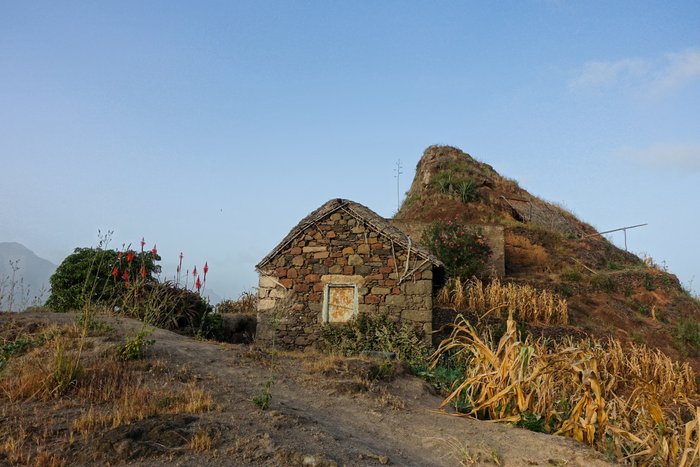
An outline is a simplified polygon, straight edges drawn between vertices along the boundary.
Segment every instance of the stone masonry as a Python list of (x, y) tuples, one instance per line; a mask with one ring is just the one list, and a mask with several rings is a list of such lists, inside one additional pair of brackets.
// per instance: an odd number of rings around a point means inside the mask
[[(432, 327), (433, 273), (441, 265), (420, 255), (416, 249), (400, 245), (391, 235), (376, 229), (377, 222), (367, 222), (357, 215), (357, 210), (337, 209), (300, 230), (289, 232), (292, 237), (284, 246), (259, 264), (258, 315), (257, 341), (269, 344), (274, 339), (276, 345), (285, 348), (301, 348), (315, 344), (324, 321), (324, 307), (329, 284), (337, 286), (345, 284), (356, 287), (357, 313), (385, 313), (398, 320), (406, 320), (422, 330), (428, 341)], [(350, 203), (370, 211), (362, 206), (345, 200), (335, 200)]]

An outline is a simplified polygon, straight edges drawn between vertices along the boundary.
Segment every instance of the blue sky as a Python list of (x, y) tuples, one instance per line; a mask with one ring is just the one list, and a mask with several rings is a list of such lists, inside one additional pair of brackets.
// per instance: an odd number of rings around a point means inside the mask
[[(232, 297), (257, 284), (253, 267), (301, 217), (332, 197), (349, 197), (388, 217), (396, 211), (394, 165), (399, 157), (404, 165), (400, 191), (406, 191), (423, 150), (431, 144), (450, 144), (464, 150), (543, 198), (563, 205), (600, 230), (647, 222), (649, 226), (628, 233), (629, 248), (666, 264), (687, 286), (700, 289), (697, 204), (700, 186), (700, 2), (534, 0), (511, 2), (338, 2), (231, 2), (0, 2), (0, 241), (17, 241), (57, 264), (76, 246), (95, 245), (98, 231), (114, 230), (112, 245), (156, 241), (165, 266), (174, 265), (181, 250), (187, 267), (209, 261), (209, 285), (221, 295)], [(610, 238), (621, 245), (621, 233)]]

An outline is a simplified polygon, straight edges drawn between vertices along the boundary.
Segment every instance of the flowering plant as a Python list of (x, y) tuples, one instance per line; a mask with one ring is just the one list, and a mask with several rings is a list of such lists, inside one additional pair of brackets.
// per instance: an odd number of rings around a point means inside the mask
[(477, 276), (483, 271), (487, 261), (491, 254), (491, 250), (479, 229), (475, 229), (459, 218), (445, 221), (436, 221), (431, 224), (426, 232), (424, 241), (429, 250), (445, 264), (447, 276), (468, 279), (473, 276)]

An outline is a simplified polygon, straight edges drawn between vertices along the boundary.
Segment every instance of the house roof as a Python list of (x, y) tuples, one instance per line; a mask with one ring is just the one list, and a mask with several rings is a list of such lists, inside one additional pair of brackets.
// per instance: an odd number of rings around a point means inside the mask
[(439, 267), (444, 267), (443, 263), (430, 252), (413, 241), (407, 234), (373, 211), (365, 206), (347, 199), (336, 198), (328, 201), (302, 219), (284, 238), (275, 248), (256, 265), (256, 269), (262, 269), (281, 251), (285, 248), (302, 232), (323, 218), (337, 211), (344, 211), (395, 243), (406, 249), (410, 249), (411, 253)]

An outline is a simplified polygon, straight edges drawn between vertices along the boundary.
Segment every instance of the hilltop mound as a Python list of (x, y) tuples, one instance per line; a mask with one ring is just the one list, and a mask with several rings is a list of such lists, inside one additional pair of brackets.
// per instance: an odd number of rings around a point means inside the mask
[(648, 259), (644, 260), (611, 244), (592, 227), (561, 207), (543, 200), (520, 187), (516, 181), (502, 176), (488, 164), (479, 161), (457, 148), (446, 146), (432, 146), (426, 149), (416, 168), (416, 175), (396, 219), (403, 222), (426, 222), (459, 218), (471, 224), (502, 226), (504, 230), (505, 280), (551, 290), (568, 299), (571, 324), (596, 337), (614, 336), (624, 341), (633, 341), (659, 348), (673, 357), (688, 360), (696, 369), (700, 369), (700, 305), (681, 286), (677, 278)]

